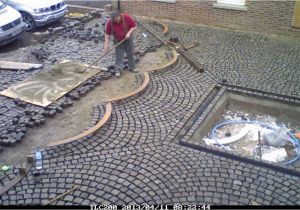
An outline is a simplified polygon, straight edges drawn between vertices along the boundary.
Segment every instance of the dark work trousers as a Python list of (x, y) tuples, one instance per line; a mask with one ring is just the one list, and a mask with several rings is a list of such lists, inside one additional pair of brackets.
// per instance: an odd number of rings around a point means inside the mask
[(131, 34), (131, 37), (115, 48), (115, 50), (116, 62), (115, 60), (116, 71), (121, 71), (123, 68), (123, 64), (125, 53), (126, 52), (128, 63), (129, 70), (131, 70), (135, 69), (134, 52), (134, 46), (133, 37)]

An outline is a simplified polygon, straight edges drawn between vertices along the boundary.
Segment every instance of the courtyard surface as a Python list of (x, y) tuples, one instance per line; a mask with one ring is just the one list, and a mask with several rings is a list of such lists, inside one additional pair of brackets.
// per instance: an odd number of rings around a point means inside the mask
[[(1, 195), (0, 205), (38, 205), (45, 204), (75, 186), (80, 187), (50, 204), (57, 205), (126, 204), (173, 204), (260, 205), (300, 205), (299, 173), (288, 173), (230, 157), (217, 155), (211, 152), (185, 146), (179, 142), (189, 135), (189, 122), (195, 122), (206, 114), (198, 111), (203, 107), (211, 107), (225, 91), (246, 92), (251, 95), (275, 99), (300, 106), (300, 43), (274, 39), (263, 35), (175, 23), (166, 22), (169, 28), (168, 35), (162, 35), (162, 28), (150, 21), (142, 20), (145, 25), (165, 40), (171, 37), (178, 37), (183, 44), (189, 44), (195, 41), (199, 41), (199, 46), (190, 49), (184, 53), (204, 67), (202, 74), (183, 57), (179, 56), (177, 62), (170, 66), (157, 71), (149, 72), (149, 83), (142, 92), (124, 99), (112, 102), (112, 112), (108, 121), (95, 133), (70, 143), (43, 148), (44, 164), (38, 184), (32, 175), (37, 171), (33, 166), (21, 181)], [(90, 92), (104, 80), (109, 81), (112, 77), (113, 54), (96, 65), (108, 67), (109, 71), (101, 72), (46, 108), (39, 107), (8, 98), (0, 95), (0, 122), (2, 149), (7, 150), (15, 144), (25, 144), (28, 139), (13, 141), (19, 135), (26, 135), (27, 130), (39, 125), (39, 121), (28, 117), (38, 115), (37, 119), (51, 122), (50, 118), (70, 107), (75, 99), (84, 101)], [(37, 51), (45, 68), (63, 60), (69, 60), (90, 63), (99, 56), (104, 44), (98, 31), (90, 40), (87, 34), (101, 25), (92, 21), (86, 24), (86, 28), (82, 30), (80, 25), (71, 29), (67, 27), (65, 32), (45, 42)], [(10, 72), (6, 70), (0, 70), (0, 87), (1, 91), (43, 70), (37, 70)], [(148, 53), (161, 46), (160, 42), (141, 26), (136, 34), (136, 50)], [(0, 179), (0, 187), (4, 187), (17, 176), (20, 167), (16, 165), (10, 170), (2, 173)], [(95, 107), (91, 126), (103, 117), (107, 103), (95, 98)], [(291, 171), (298, 171), (298, 162), (289, 167)], [(139, 75), (136, 82), (142, 85), (143, 78)], [(146, 39), (141, 33), (147, 33)], [(95, 37), (101, 41), (94, 42)]]

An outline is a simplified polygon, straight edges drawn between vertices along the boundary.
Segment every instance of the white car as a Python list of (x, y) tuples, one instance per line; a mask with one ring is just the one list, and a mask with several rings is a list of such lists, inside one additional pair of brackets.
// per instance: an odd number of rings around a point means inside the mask
[(7, 5), (1, 1), (0, 2), (0, 46), (7, 44), (12, 41), (19, 37), (25, 30), (26, 29), (26, 25), (23, 21), (20, 13), (16, 10)]
[(63, 18), (68, 11), (67, 9), (67, 5), (65, 4), (64, 0), (1, 0), (3, 1), (20, 12), (22, 16), (24, 21), (27, 25), (27, 31), (33, 31), (37, 28), (35, 27), (44, 26), (48, 24), (59, 20)]

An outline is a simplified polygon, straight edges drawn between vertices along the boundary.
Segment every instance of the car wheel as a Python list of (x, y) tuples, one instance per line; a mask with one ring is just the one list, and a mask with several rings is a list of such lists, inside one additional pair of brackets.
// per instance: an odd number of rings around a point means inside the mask
[(32, 16), (29, 13), (25, 12), (21, 12), (22, 17), (24, 22), (25, 22), (27, 26), (26, 31), (34, 31), (36, 29), (36, 25), (34, 20)]

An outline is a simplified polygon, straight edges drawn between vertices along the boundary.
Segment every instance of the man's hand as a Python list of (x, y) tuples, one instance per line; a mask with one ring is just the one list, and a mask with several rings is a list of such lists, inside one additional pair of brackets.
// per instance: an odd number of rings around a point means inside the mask
[(104, 46), (104, 53), (107, 53), (109, 49), (109, 45), (105, 43)]
[(126, 35), (125, 38), (127, 40), (130, 38), (131, 34), (130, 30)]
[(127, 33), (125, 37), (126, 41), (127, 40), (131, 37), (131, 33), (138, 27), (134, 26), (136, 27), (131, 28)]

